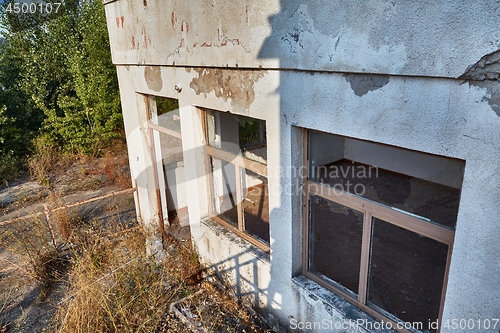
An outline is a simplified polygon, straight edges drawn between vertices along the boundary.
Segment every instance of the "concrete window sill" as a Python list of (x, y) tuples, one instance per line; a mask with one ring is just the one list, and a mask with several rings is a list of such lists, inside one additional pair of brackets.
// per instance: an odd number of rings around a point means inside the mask
[(264, 263), (270, 266), (270, 255), (244, 239), (210, 218), (206, 218), (200, 221), (200, 223), (203, 224), (212, 230), (217, 236), (226, 238), (230, 242), (236, 245), (241, 248), (241, 253), (247, 253), (251, 254)]
[(333, 318), (336, 311), (346, 321), (356, 322), (358, 320), (362, 320), (368, 324), (360, 326), (359, 332), (378, 333), (398, 333), (397, 331), (389, 329), (376, 329), (378, 330), (362, 328), (361, 327), (370, 327), (370, 323), (373, 328), (375, 323), (380, 323), (380, 321), (372, 317), (354, 305), (345, 300), (341, 297), (304, 276), (293, 277), (292, 280), (298, 287), (304, 290), (307, 298), (317, 302), (322, 302), (326, 310)]

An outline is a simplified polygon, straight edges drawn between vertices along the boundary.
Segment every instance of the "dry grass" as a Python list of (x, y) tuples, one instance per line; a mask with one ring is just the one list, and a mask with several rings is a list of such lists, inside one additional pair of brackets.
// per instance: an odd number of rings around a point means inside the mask
[[(32, 261), (33, 273), (38, 279), (48, 285), (62, 281), (67, 285), (58, 303), (57, 313), (51, 326), (58, 332), (188, 332), (186, 325), (176, 316), (169, 311), (173, 304), (192, 317), (194, 323), (208, 332), (264, 332), (262, 323), (245, 308), (239, 305), (234, 299), (201, 278), (201, 271), (196, 254), (178, 243), (173, 237), (164, 242), (169, 256), (164, 262), (158, 263), (146, 256), (145, 239), (140, 227), (123, 230), (109, 228), (102, 230), (96, 221), (75, 224), (64, 215), (58, 225), (66, 224), (67, 246), (60, 246), (62, 239), (53, 225), (54, 240), (50, 235), (51, 230), (40, 221), (36, 228), (24, 230), (17, 226), (19, 233), (15, 243), (22, 249), (18, 253), (27, 256), (28, 261)], [(51, 288), (46, 288), (45, 294), (49, 293)], [(16, 233), (12, 233), (9, 237), (15, 237)], [(35, 232), (39, 228), (45, 228)]]
[(24, 259), (24, 263), (19, 263), (16, 267), (24, 271), (30, 276), (42, 282), (48, 286), (54, 277), (56, 277), (60, 259), (55, 237), (55, 233), (53, 229), (43, 216), (39, 216), (29, 220), (23, 221), (19, 223), (14, 223), (3, 229), (0, 234), (0, 246), (10, 251), (19, 257)]
[(58, 310), (57, 320), (59, 324), (58, 332), (185, 332), (189, 329), (179, 318), (169, 311), (172, 304), (192, 315), (193, 322), (207, 332), (264, 332), (270, 328), (227, 294), (201, 279), (201, 273), (196, 254), (178, 244), (174, 238), (167, 239), (166, 246), (169, 256), (163, 263), (157, 263), (146, 255), (144, 236), (138, 228), (114, 238), (93, 236), (92, 241), (87, 244), (75, 260), (73, 268), (69, 275), (70, 285), (66, 298)]
[(35, 148), (35, 152), (32, 156), (28, 158), (27, 163), (29, 170), (31, 178), (39, 182), (43, 186), (48, 188), (50, 185), (49, 173), (54, 166), (54, 162), (58, 160), (59, 152), (55, 149), (47, 149), (40, 140), (35, 140), (34, 143)]
[[(83, 216), (73, 216), (66, 208), (51, 213), (49, 223), (45, 215), (9, 225), (0, 231), (0, 245), (24, 258), (27, 264), (18, 266), (30, 275), (43, 283), (45, 296), (52, 291), (51, 286), (58, 282), (58, 294), (63, 283), (67, 286), (58, 304), (57, 313), (51, 326), (58, 332), (188, 332), (186, 325), (169, 311), (173, 302), (194, 316), (194, 322), (208, 332), (264, 332), (261, 325), (251, 313), (222, 291), (201, 279), (201, 271), (196, 253), (184, 247), (172, 238), (166, 239), (164, 245), (169, 255), (164, 263), (157, 263), (146, 255), (145, 238), (140, 228), (120, 229), (123, 221), (114, 220), (105, 227), (98, 220), (84, 221)], [(127, 162), (126, 156), (117, 156), (111, 152), (94, 167), (85, 171), (87, 175), (94, 173), (105, 174), (109, 180), (129, 185), (128, 172), (119, 172)], [(40, 180), (47, 179), (47, 188), (51, 185), (49, 181), (50, 163), (43, 158), (35, 162), (33, 172)], [(63, 201), (60, 194), (48, 190), (48, 207), (61, 207)], [(5, 308), (6, 301), (0, 298), (0, 309)]]
[[(199, 269), (196, 257), (185, 249), (178, 250), (164, 263), (158, 264), (146, 257), (145, 239), (141, 231), (135, 230), (113, 240), (108, 237), (89, 237), (80, 254), (75, 259), (74, 265), (69, 277), (71, 287), (67, 294), (72, 297), (64, 301), (57, 314), (60, 325), (59, 332), (154, 332), (165, 317), (169, 303), (194, 291), (196, 287)], [(176, 330), (177, 323), (168, 328), (172, 331), (184, 332), (182, 325)]]
[[(114, 140), (107, 149), (100, 153), (102, 157), (94, 156), (88, 156), (80, 152), (70, 152), (62, 153), (58, 147), (46, 141), (48, 140), (42, 136), (33, 141), (33, 153), (27, 160), (27, 165), (32, 179), (38, 182), (47, 189), (53, 189), (61, 180), (71, 191), (82, 190), (93, 190), (98, 189), (106, 185), (114, 184), (122, 188), (129, 188), (132, 186), (128, 169), (128, 161), (126, 145), (122, 140)], [(61, 170), (66, 170), (66, 172), (61, 172)]]

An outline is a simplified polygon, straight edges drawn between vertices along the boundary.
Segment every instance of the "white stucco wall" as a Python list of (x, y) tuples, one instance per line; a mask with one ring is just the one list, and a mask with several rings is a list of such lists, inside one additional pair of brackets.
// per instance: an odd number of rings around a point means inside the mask
[[(292, 279), (300, 266), (300, 231), (301, 216), (294, 205), (300, 196), (293, 194), (297, 187), (296, 180), (280, 174), (280, 167), (285, 170), (292, 165), (300, 166), (300, 142), (292, 144), (293, 134), (297, 126), (464, 160), (466, 167), (443, 318), (494, 318), (500, 310), (496, 299), (500, 294), (497, 285), (499, 243), (496, 236), (500, 231), (497, 221), (499, 188), (498, 163), (500, 135), (496, 129), (500, 124), (500, 119), (486, 102), (481, 102), (483, 90), (454, 80), (392, 77), (386, 86), (361, 97), (355, 95), (350, 86), (341, 74), (318, 73), (313, 76), (307, 73), (268, 71), (254, 84), (255, 100), (243, 114), (267, 120), (269, 181), (270, 190), (271, 252), (268, 263), (262, 263), (270, 273), (260, 275), (263, 299), (258, 305), (269, 307), (283, 325), (292, 317), (298, 320), (329, 318), (328, 303), (301, 287)], [(120, 78), (127, 73), (131, 89), (143, 93), (179, 98), (185, 117), (181, 119), (186, 166), (190, 155), (198, 169), (186, 167), (186, 184), (193, 240), (199, 250), (201, 259), (208, 264), (223, 262), (249, 247), (243, 239), (230, 246), (200, 222), (206, 215), (206, 186), (201, 148), (201, 120), (196, 105), (221, 110), (230, 109), (232, 101), (197, 93), (192, 89), (183, 89), (181, 93), (174, 92), (174, 85), (180, 82), (186, 88), (198, 75), (191, 69), (163, 67), (159, 69), (164, 85), (159, 92), (148, 89), (143, 66), (133, 66), (128, 69), (119, 66)], [(142, 140), (132, 140), (130, 149), (133, 178), (145, 167), (135, 155), (146, 154), (136, 143)], [(139, 113), (142, 95), (133, 95), (137, 100), (129, 102)], [(131, 137), (140, 133), (140, 127), (128, 132)], [(147, 211), (147, 203), (140, 202), (143, 216)], [(125, 115), (129, 122), (140, 119)], [(454, 96), (446, 100), (441, 96)], [(246, 278), (244, 271), (239, 278)], [(395, 98), (403, 94), (405, 98)]]
[[(496, 108), (496, 81), (485, 81), (486, 86), (457, 79), (482, 57), (499, 50), (500, 7), (492, 1), (378, 2), (363, 3), (314, 1), (309, 4), (266, 2), (205, 3), (194, 6), (172, 0), (161, 6), (149, 0), (147, 6), (122, 0), (108, 3), (106, 9), (114, 61), (118, 69), (132, 177), (139, 184), (138, 203), (143, 220), (150, 221), (153, 239), (156, 207), (144, 121), (145, 107), (142, 93), (179, 99), (185, 165), (184, 172), (193, 242), (204, 264), (228, 271), (227, 278), (235, 284), (236, 291), (266, 311), (274, 323), (290, 328), (291, 321), (348, 321), (367, 316), (332, 293), (301, 276), (302, 210), (299, 179), (280, 172), (302, 164), (302, 127), (462, 160), (466, 163), (453, 252), (442, 319), (495, 319), (500, 315), (499, 261), (500, 207), (500, 117)], [(262, 254), (246, 242), (207, 220), (207, 193), (204, 164), (201, 114), (198, 107), (230, 112), (265, 120), (267, 129), (271, 250), (269, 255)], [(469, 332), (486, 332), (478, 328)], [(443, 327), (441, 332), (454, 332)]]
[(497, 28), (500, 9), (496, 1), (456, 1), (444, 0), (422, 3), (409, 0), (401, 1), (378, 0), (367, 2), (335, 1), (327, 2), (317, 0), (308, 2), (271, 0), (263, 1), (215, 1), (200, 2), (193, 6), (190, 2), (175, 0), (163, 2), (148, 1), (130, 2), (121, 0), (109, 2), (106, 7), (114, 63), (160, 65), (255, 68), (282, 68), (363, 73), (433, 76), (438, 77), (458, 77), (485, 55), (497, 51), (500, 38), (500, 32)]

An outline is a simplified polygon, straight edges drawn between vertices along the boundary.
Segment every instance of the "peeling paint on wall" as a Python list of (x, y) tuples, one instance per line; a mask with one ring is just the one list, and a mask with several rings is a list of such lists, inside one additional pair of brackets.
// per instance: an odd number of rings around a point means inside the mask
[(356, 74), (344, 74), (344, 77), (349, 84), (351, 88), (357, 96), (362, 96), (366, 94), (370, 91), (373, 91), (379, 89), (388, 84), (390, 79), (388, 75), (378, 75)]
[(195, 68), (194, 70), (198, 73), (198, 77), (191, 81), (190, 86), (198, 95), (202, 93), (207, 94), (214, 92), (217, 98), (223, 98), (227, 100), (231, 99), (233, 107), (236, 109), (241, 108), (247, 111), (255, 98), (254, 84), (265, 75), (266, 71), (245, 71), (225, 70), (209, 68)]
[(161, 72), (160, 67), (156, 66), (148, 66), (146, 67), (145, 68), (144, 75), (148, 88), (152, 90), (157, 92), (161, 90), (163, 85), (163, 82), (161, 76)]
[(476, 63), (468, 68), (467, 71), (459, 78), (463, 79), (480, 81), (485, 80), (500, 80), (500, 50), (483, 57)]
[(479, 87), (486, 88), (486, 93), (482, 100), (487, 102), (495, 113), (500, 117), (500, 49), (483, 57), (476, 63), (469, 68), (460, 78), (466, 80), (470, 85)]

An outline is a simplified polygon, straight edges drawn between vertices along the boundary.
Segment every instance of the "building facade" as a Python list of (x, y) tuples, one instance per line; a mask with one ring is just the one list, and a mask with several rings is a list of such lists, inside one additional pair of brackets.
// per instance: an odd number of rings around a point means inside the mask
[(500, 328), (500, 241), (500, 130), (500, 5), (494, 1), (314, 1), (303, 3), (292, 1), (115, 1), (104, 1), (113, 60), (117, 67), (132, 179), (137, 188), (136, 209), (148, 235), (148, 250), (162, 258), (161, 233), (175, 214), (190, 225), (192, 241), (203, 264), (224, 278), (237, 295), (257, 308), (276, 326), (289, 331), (378, 332), (497, 332)]

